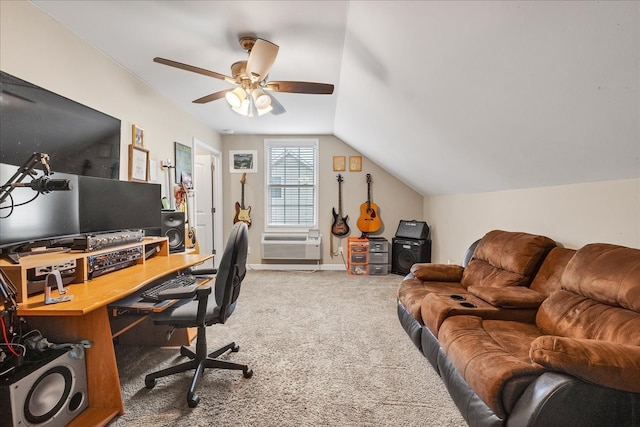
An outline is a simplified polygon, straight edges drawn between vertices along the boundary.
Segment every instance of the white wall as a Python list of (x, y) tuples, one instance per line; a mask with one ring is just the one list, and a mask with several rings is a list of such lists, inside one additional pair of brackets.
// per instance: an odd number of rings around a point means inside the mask
[[(86, 43), (32, 4), (25, 1), (1, 1), (0, 6), (0, 69), (8, 73), (117, 118), (122, 122), (120, 169), (120, 179), (128, 179), (128, 145), (131, 141), (131, 125), (135, 124), (143, 128), (145, 133), (145, 148), (150, 149), (150, 159), (174, 159), (174, 140), (186, 145), (192, 145), (193, 136), (213, 147), (220, 149), (220, 135), (175, 106), (152, 90), (149, 86), (96, 49)], [(164, 184), (163, 172), (158, 170), (158, 182)]]
[[(331, 135), (301, 136), (232, 135), (223, 137), (224, 204), (225, 236), (229, 232), (235, 213), (234, 203), (241, 200), (241, 175), (229, 173), (229, 150), (256, 150), (258, 154), (258, 173), (248, 174), (245, 186), (245, 206), (251, 206), (252, 225), (250, 231), (250, 247), (249, 264), (268, 263), (260, 258), (260, 236), (264, 231), (265, 226), (264, 189), (264, 139), (318, 138), (319, 142), (319, 227), (324, 240), (322, 264), (343, 264), (342, 256), (330, 256), (331, 239), (335, 253), (339, 245), (343, 247), (346, 260), (347, 242), (346, 237), (360, 237), (361, 234), (357, 227), (357, 220), (360, 215), (361, 205), (367, 201), (366, 173), (372, 174), (372, 200), (379, 208), (379, 213), (383, 226), (377, 236), (386, 238), (390, 242), (396, 231), (400, 219), (420, 219), (423, 215), (423, 200), (422, 196), (336, 137)], [(338, 209), (338, 183), (336, 178), (338, 173), (343, 175), (342, 193), (343, 197), (343, 215), (350, 215), (347, 222), (351, 230), (350, 235), (340, 239), (332, 236), (330, 231), (333, 219), (332, 208)], [(333, 172), (333, 156), (345, 156), (348, 164), (349, 156), (362, 156), (362, 172), (350, 172), (347, 165), (346, 172)]]
[(604, 242), (640, 248), (640, 179), (621, 180), (486, 193), (425, 197), (425, 219), (431, 226), (433, 241), (433, 262), (460, 262), (467, 248), (472, 242), (492, 229), (527, 232), (546, 235), (567, 247), (576, 249), (588, 243)]

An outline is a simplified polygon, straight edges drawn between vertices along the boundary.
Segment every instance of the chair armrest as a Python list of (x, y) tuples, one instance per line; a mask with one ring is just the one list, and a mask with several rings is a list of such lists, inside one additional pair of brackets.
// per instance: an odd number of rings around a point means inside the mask
[(615, 389), (636, 393), (640, 393), (640, 347), (634, 345), (620, 344), (601, 340), (577, 339), (565, 337), (544, 335), (537, 338), (532, 342), (530, 349), (530, 357), (532, 361), (550, 369), (567, 373), (592, 383)]
[[(192, 285), (178, 288), (168, 289), (162, 291), (158, 293), (158, 297), (161, 301), (173, 299), (191, 299), (195, 296), (197, 291), (199, 287), (196, 283)], [(209, 293), (211, 291), (209, 287)]]
[(463, 274), (464, 268), (458, 265), (423, 263), (416, 263), (410, 268), (411, 273), (417, 278), (424, 281), (456, 282), (460, 282)]
[(196, 268), (192, 268), (189, 270), (189, 274), (196, 276), (212, 276), (217, 274), (218, 270), (214, 268), (199, 268), (201, 269)]
[(468, 292), (496, 307), (507, 308), (518, 308), (523, 309), (538, 308), (546, 298), (548, 296), (526, 287), (522, 286), (492, 287), (488, 286), (478, 286), (472, 285), (467, 288)]

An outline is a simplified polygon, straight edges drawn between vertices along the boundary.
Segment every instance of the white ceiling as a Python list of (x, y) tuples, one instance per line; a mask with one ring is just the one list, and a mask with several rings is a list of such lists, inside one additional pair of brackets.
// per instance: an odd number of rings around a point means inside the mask
[[(368, 1), (54, 1), (33, 1), (47, 13), (194, 116), (222, 133), (251, 134), (333, 134), (424, 195), (468, 193), (640, 177), (640, 2)], [(223, 81), (158, 64), (151, 60), (159, 56), (229, 75), (231, 63), (247, 58), (238, 41), (239, 35), (250, 33), (281, 46), (269, 77), (273, 80), (296, 80), (336, 84), (334, 95), (276, 94), (287, 113), (247, 119), (231, 111), (223, 99), (199, 106), (192, 100), (231, 86)]]

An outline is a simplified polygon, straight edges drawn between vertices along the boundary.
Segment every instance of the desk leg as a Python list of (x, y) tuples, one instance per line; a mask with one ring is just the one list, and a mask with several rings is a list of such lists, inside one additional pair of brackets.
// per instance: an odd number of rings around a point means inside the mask
[(86, 350), (86, 358), (89, 404), (89, 408), (113, 410), (114, 414), (123, 414), (124, 410), (114, 348), (112, 340), (107, 307), (101, 307), (82, 316), (56, 317), (26, 317), (30, 326), (40, 330), (49, 341), (58, 344), (77, 341), (83, 339), (89, 339), (93, 343), (92, 347)]

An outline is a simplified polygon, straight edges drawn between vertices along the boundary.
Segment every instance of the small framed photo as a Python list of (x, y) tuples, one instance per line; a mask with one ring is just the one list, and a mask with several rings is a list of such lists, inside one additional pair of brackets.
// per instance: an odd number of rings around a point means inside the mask
[(349, 171), (354, 172), (360, 172), (362, 169), (362, 157), (360, 156), (350, 156), (349, 159)]
[(230, 173), (257, 173), (257, 150), (230, 150), (229, 153), (229, 157)]
[(345, 171), (346, 164), (346, 160), (345, 156), (333, 156), (333, 171)]
[(134, 181), (147, 182), (149, 178), (149, 151), (141, 147), (131, 144), (129, 147), (129, 166), (128, 170), (129, 174), (129, 180)]
[(144, 133), (143, 129), (134, 124), (132, 126), (132, 144), (139, 147), (143, 147), (144, 145)]

